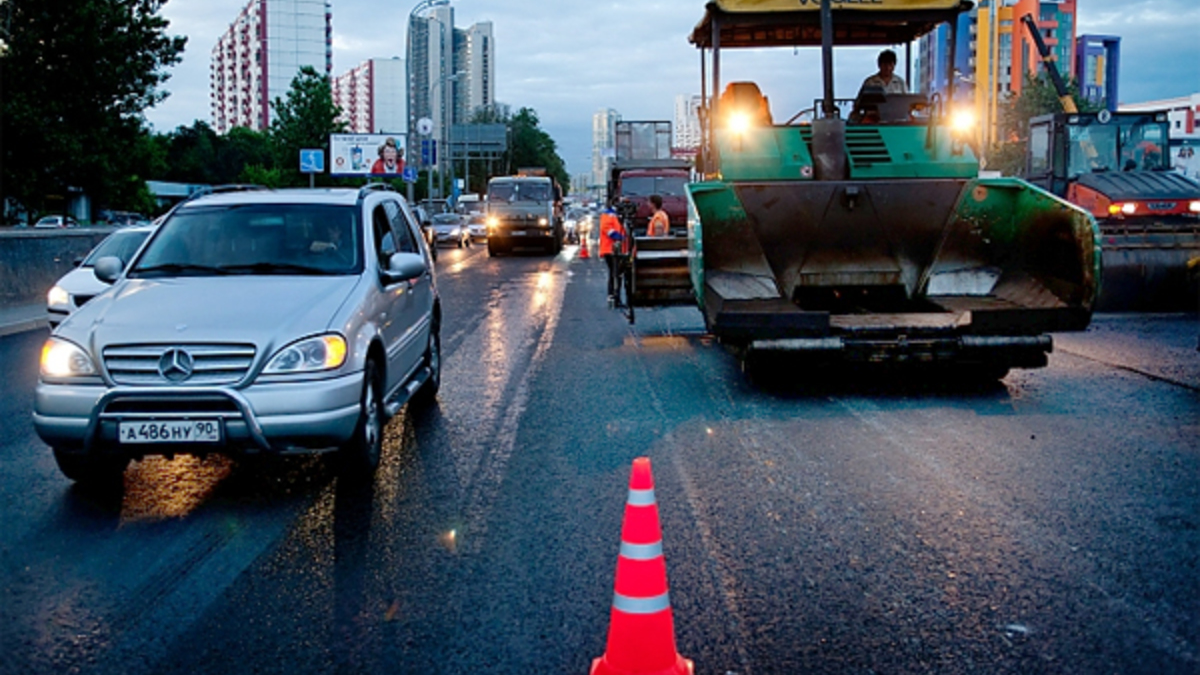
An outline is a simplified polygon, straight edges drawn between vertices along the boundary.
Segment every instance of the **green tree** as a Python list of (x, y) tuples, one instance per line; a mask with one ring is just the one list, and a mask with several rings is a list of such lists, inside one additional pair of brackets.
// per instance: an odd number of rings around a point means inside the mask
[(242, 181), (242, 175), (248, 166), (255, 165), (267, 169), (274, 169), (275, 150), (273, 141), (267, 134), (243, 127), (235, 127), (222, 137), (205, 122), (197, 120), (190, 126), (182, 126), (167, 134), (155, 135), (154, 140), (164, 158), (149, 175), (156, 179), (178, 182), (219, 185)]
[(169, 77), (164, 69), (178, 62), (187, 39), (167, 35), (168, 22), (159, 15), (165, 0), (4, 0), (5, 44), (0, 54), (0, 76), (4, 83), (2, 119), (3, 198), (14, 200), (36, 214), (70, 190), (83, 190), (98, 204), (120, 204), (140, 199), (153, 146), (143, 144), (147, 133), (142, 112), (167, 96), (159, 87)]
[(308, 178), (292, 168), (298, 166), (299, 150), (306, 148), (327, 148), (330, 133), (344, 133), (345, 124), (337, 120), (342, 111), (334, 102), (329, 77), (319, 74), (310, 66), (304, 66), (294, 79), (285, 98), (276, 98), (272, 105), (276, 116), (272, 123), (270, 134), (276, 151), (275, 166), (283, 170), (283, 175), (289, 184), (296, 185), (307, 183)]
[[(1062, 103), (1048, 75), (1040, 73), (1036, 77), (1026, 72), (1020, 95), (1010, 97), (999, 105), (997, 140), (988, 151), (987, 169), (1000, 171), (1006, 175), (1023, 176), (1025, 171), (1026, 151), (1029, 132), (1029, 121), (1036, 116), (1063, 111)], [(1078, 110), (1085, 112), (1096, 110), (1100, 107), (1082, 98), (1075, 80), (1067, 82), (1068, 92), (1072, 97)]]
[(548, 175), (556, 179), (565, 191), (570, 184), (565, 164), (557, 152), (556, 144), (549, 134), (540, 128), (537, 113), (531, 108), (523, 107), (509, 120), (510, 134), (510, 142), (508, 164), (512, 171), (524, 167), (544, 167)]

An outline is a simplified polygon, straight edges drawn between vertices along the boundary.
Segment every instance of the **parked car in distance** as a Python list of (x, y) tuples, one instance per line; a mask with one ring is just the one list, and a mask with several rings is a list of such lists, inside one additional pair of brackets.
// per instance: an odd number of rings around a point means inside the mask
[(75, 219), (69, 216), (57, 215), (52, 215), (43, 217), (37, 221), (34, 226), (36, 228), (56, 228), (77, 227), (78, 223)]
[(130, 260), (154, 228), (148, 225), (126, 227), (109, 235), (81, 260), (77, 260), (77, 267), (59, 279), (47, 294), (48, 321), (52, 329), (58, 326), (65, 318), (99, 294), (108, 289), (109, 285), (99, 280), (94, 273), (95, 262), (101, 257), (114, 256), (120, 259), (123, 266)]
[(432, 227), (436, 244), (441, 245), (454, 245), (459, 248), (470, 245), (471, 239), (466, 228), (462, 217), (454, 213), (443, 213), (432, 216)]
[(129, 461), (149, 455), (210, 454), (269, 457), (335, 452), (345, 476), (360, 479), (371, 475), (380, 462), (384, 424), (407, 403), (430, 405), (441, 385), (440, 306), (430, 255), (415, 218), (404, 199), (384, 184), (354, 189), (246, 189), (193, 196), (172, 210), (123, 269), (120, 258), (106, 255), (95, 261), (95, 276), (113, 286), (64, 320), (43, 346), (33, 416), (35, 431), (52, 449), (61, 472), (73, 481), (118, 482)]

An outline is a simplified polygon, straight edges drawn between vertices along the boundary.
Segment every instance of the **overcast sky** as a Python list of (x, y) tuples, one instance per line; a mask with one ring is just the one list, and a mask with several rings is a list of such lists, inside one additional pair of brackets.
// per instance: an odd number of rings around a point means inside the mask
[[(454, 0), (455, 22), (462, 29), (478, 21), (493, 21), (496, 44), (496, 99), (515, 108), (532, 107), (556, 142), (571, 174), (591, 171), (591, 114), (602, 108), (614, 108), (626, 119), (672, 119), (675, 94), (699, 94), (699, 54), (686, 38), (703, 14), (704, 0), (646, 0), (623, 2), (568, 0)], [(1121, 35), (1120, 99), (1125, 103), (1167, 98), (1200, 92), (1200, 0), (1078, 0), (1078, 32)], [(188, 36), (188, 47), (164, 88), (172, 95), (146, 115), (157, 131), (169, 131), (198, 119), (209, 122), (209, 51), (248, 0), (170, 0), (163, 10), (172, 34)], [(725, 52), (722, 62), (722, 80), (758, 80), (777, 119), (786, 119), (821, 95), (819, 49)], [(402, 56), (406, 18), (415, 3), (378, 0), (333, 0), (334, 74), (340, 74), (370, 58)], [(836, 65), (838, 96), (852, 96), (862, 79), (874, 71), (874, 49), (839, 50)]]

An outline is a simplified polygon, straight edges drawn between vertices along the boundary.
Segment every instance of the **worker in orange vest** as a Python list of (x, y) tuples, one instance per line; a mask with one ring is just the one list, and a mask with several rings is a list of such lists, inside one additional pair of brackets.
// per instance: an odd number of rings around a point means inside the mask
[(647, 236), (654, 237), (665, 236), (669, 236), (670, 232), (669, 225), (669, 218), (663, 207), (663, 198), (656, 194), (649, 197), (653, 209), (653, 213), (648, 223)]
[(600, 217), (600, 255), (607, 265), (608, 271), (608, 298), (610, 302), (615, 301), (617, 276), (617, 260), (614, 254), (614, 246), (617, 251), (623, 251), (626, 234), (625, 228), (616, 214), (611, 208), (605, 208)]

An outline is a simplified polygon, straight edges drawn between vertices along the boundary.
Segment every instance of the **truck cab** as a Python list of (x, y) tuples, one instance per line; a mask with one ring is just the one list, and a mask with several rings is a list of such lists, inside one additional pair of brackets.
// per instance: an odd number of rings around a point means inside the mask
[(558, 196), (553, 180), (546, 176), (519, 175), (493, 178), (489, 181), (487, 199), (488, 254), (492, 256), (502, 253), (509, 253), (519, 248), (540, 248), (553, 255), (561, 251), (564, 239), (564, 230), (558, 207)]
[(667, 213), (672, 235), (686, 237), (687, 204), (686, 185), (689, 180), (689, 170), (682, 168), (664, 167), (653, 168), (629, 169), (618, 174), (616, 193), (617, 199), (630, 201), (636, 204), (637, 208), (633, 221), (634, 231), (640, 234), (646, 230), (653, 209), (649, 197), (656, 194), (663, 199), (663, 210)]

